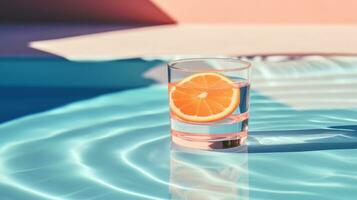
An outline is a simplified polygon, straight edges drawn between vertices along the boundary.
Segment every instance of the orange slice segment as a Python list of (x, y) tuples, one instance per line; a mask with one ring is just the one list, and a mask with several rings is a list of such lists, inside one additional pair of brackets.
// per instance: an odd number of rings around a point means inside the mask
[(198, 73), (193, 75), (192, 75), (175, 84), (170, 89), (170, 103), (171, 111), (179, 118), (185, 121), (194, 122), (211, 122), (220, 120), (233, 113), (240, 102), (240, 91), (238, 87), (235, 87), (234, 82), (228, 78), (218, 73)]

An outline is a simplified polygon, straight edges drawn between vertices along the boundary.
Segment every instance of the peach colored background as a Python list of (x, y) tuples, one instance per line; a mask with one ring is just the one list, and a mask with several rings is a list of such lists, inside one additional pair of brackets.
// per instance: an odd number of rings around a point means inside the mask
[(49, 0), (12, 0), (10, 1), (0, 1), (0, 22), (65, 22), (106, 23), (104, 22), (117, 23), (171, 24), (174, 23), (228, 23), (251, 24), (307, 24), (357, 24), (357, 0), (63, 0), (59, 1)]
[[(93, 4), (77, 4), (72, 14), (80, 10), (93, 11), (93, 17), (107, 11), (111, 17), (133, 23), (141, 21), (146, 23), (153, 22), (164, 24), (178, 23), (180, 25), (164, 25), (126, 30), (122, 30), (49, 40), (43, 40), (33, 41), (28, 44), (32, 48), (58, 55), (73, 60), (91, 59), (96, 60), (106, 60), (146, 56), (179, 55), (236, 55), (298, 53), (343, 53), (348, 54), (357, 52), (357, 42), (356, 38), (357, 32), (357, 0), (206, 0), (112, 0), (100, 1), (88, 0)], [(66, 0), (61, 3), (62, 7), (55, 7), (51, 9), (67, 8), (63, 3), (74, 5)], [(85, 9), (77, 5), (86, 5)], [(100, 10), (96, 5), (102, 5)], [(75, 0), (77, 3), (84, 0)]]
[(283, 24), (288, 23), (311, 23), (324, 24), (328, 23), (333, 24), (357, 24), (357, 0), (218, 0), (150, 0), (153, 2), (174, 20), (180, 23), (279, 23)]

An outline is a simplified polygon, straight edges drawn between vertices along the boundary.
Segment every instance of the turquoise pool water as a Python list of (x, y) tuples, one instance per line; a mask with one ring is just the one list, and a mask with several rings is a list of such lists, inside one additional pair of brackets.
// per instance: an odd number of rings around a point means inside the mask
[[(55, 109), (0, 124), (0, 199), (100, 199), (104, 200), (117, 199), (289, 199), (293, 200), (338, 199), (354, 199), (357, 195), (357, 100), (357, 69), (354, 60), (339, 59), (323, 61), (326, 65), (321, 70), (321, 59), (309, 58), (307, 66), (298, 69), (293, 63), (285, 62), (279, 64), (266, 66), (266, 63), (257, 63), (252, 94), (249, 145), (245, 147), (225, 152), (212, 152), (187, 150), (170, 144), (166, 86), (157, 85), (104, 95), (87, 100), (80, 101)], [(306, 76), (302, 82), (302, 75)]]

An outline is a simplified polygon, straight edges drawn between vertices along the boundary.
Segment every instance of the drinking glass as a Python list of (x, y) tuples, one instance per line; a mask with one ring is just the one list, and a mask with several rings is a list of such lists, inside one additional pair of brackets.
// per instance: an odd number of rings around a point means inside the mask
[(176, 60), (168, 63), (168, 81), (171, 133), (171, 140), (178, 145), (192, 148), (205, 149), (223, 149), (237, 147), (245, 144), (248, 133), (249, 105), (250, 75), (251, 64), (236, 58), (195, 58)]

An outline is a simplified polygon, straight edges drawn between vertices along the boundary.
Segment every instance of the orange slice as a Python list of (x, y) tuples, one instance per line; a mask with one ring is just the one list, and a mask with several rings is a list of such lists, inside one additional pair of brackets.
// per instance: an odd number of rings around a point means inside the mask
[(171, 111), (179, 118), (185, 121), (194, 122), (211, 122), (220, 120), (233, 113), (240, 102), (240, 92), (239, 88), (234, 86), (234, 82), (228, 78), (218, 73), (197, 73), (186, 78), (172, 86), (170, 90), (170, 103)]

